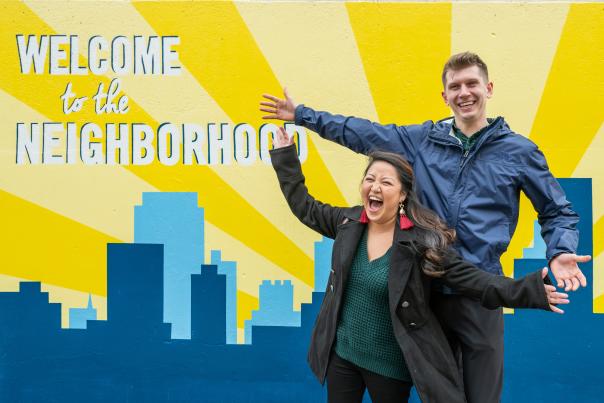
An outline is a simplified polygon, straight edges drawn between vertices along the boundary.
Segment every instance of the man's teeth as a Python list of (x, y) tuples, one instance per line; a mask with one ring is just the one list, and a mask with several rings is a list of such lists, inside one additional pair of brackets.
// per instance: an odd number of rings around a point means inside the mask
[(462, 103), (461, 102), (460, 107), (463, 107), (468, 106), (474, 104), (474, 101), (470, 101), (472, 102), (468, 102)]

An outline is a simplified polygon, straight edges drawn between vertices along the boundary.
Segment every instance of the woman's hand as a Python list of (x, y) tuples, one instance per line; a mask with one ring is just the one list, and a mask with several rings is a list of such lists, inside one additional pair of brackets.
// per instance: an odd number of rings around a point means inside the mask
[(285, 121), (294, 121), (295, 117), (295, 110), (296, 106), (293, 101), (293, 100), (289, 95), (286, 88), (284, 88), (284, 99), (280, 99), (270, 94), (263, 94), (263, 97), (272, 102), (260, 102), (261, 107), (259, 111), (270, 113), (270, 115), (266, 115), (261, 118), (266, 119), (277, 119)]
[[(570, 302), (568, 298), (568, 294), (559, 292), (557, 291), (555, 286), (546, 284), (544, 284), (545, 289), (550, 309), (552, 311), (561, 314), (565, 312), (554, 305), (567, 304)], [(542, 270), (542, 278), (546, 278), (549, 269), (545, 266)]]
[(273, 140), (273, 144), (275, 149), (286, 147), (293, 144), (294, 140), (293, 136), (290, 138), (286, 131), (281, 127), (279, 127), (278, 130), (277, 134)]

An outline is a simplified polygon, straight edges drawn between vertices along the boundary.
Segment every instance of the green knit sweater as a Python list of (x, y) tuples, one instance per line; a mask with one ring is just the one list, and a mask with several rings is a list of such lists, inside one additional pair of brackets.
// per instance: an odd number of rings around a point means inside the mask
[(367, 247), (367, 230), (365, 230), (352, 263), (344, 294), (343, 305), (337, 329), (337, 337), (335, 351), (340, 357), (360, 367), (384, 376), (411, 382), (411, 377), (409, 373), (401, 350), (395, 338), (390, 315), (388, 300), (388, 275), (390, 264), (391, 249), (382, 256), (370, 262), (368, 258)]

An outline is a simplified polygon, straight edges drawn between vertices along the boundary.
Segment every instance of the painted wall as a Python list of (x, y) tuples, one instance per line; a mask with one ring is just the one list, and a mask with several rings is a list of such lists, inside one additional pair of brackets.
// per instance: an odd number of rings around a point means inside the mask
[[(581, 253), (594, 255), (594, 262), (582, 266), (591, 284), (576, 294), (564, 318), (531, 311), (506, 315), (506, 401), (538, 401), (546, 388), (549, 401), (565, 401), (570, 394), (579, 401), (596, 401), (603, 391), (598, 370), (604, 358), (603, 325), (604, 299), (604, 79), (604, 5), (599, 3), (523, 3), (198, 2), (94, 2), (5, 1), (0, 4), (0, 186), (2, 263), (0, 270), (1, 351), (0, 396), (11, 400), (36, 401), (43, 395), (63, 402), (86, 395), (89, 400), (174, 401), (321, 401), (325, 393), (312, 378), (305, 361), (308, 336), (322, 297), (332, 244), (298, 223), (284, 203), (267, 155), (275, 122), (262, 121), (258, 106), (262, 93), (280, 94), (285, 85), (297, 102), (332, 112), (360, 116), (385, 123), (409, 124), (450, 115), (440, 97), (442, 65), (451, 53), (468, 50), (479, 53), (488, 64), (496, 93), (488, 106), (489, 116), (504, 115), (512, 128), (538, 144), (581, 217)], [(355, 205), (364, 158), (292, 124), (287, 129), (298, 136), (308, 187), (318, 199), (337, 205)], [(508, 276), (544, 265), (542, 244), (531, 205), (523, 195), (518, 229), (502, 261)]]

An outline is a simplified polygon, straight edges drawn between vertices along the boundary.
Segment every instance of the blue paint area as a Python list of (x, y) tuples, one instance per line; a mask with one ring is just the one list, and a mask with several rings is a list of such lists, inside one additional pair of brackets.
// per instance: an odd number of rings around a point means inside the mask
[(222, 345), (226, 343), (226, 276), (218, 274), (216, 265), (204, 265), (201, 270), (201, 274), (196, 274), (192, 275), (191, 284), (192, 289), (191, 292), (191, 339), (207, 345)]
[(97, 320), (97, 310), (93, 307), (91, 294), (89, 295), (88, 304), (86, 308), (69, 308), (69, 327), (72, 329), (86, 329), (88, 320)]
[(523, 248), (523, 259), (541, 259), (545, 258), (546, 254), (546, 245), (541, 235), (541, 227), (536, 219), (534, 222), (534, 227), (533, 246), (528, 248)]
[(222, 261), (221, 251), (215, 250), (211, 250), (211, 264), (217, 266), (217, 273), (222, 274), (226, 276), (226, 340), (227, 344), (237, 344), (237, 272), (236, 274), (237, 267), (236, 262), (230, 261)]
[[(604, 356), (604, 315), (593, 313), (593, 263), (589, 262), (580, 266), (587, 279), (588, 286), (570, 294), (571, 304), (560, 307), (565, 311), (564, 315), (532, 310), (516, 310), (514, 315), (505, 315), (505, 369), (504, 402), (565, 402), (572, 400), (579, 402), (601, 402), (603, 398), (601, 369)], [(592, 230), (592, 216), (591, 179), (561, 179), (560, 182), (573, 206), (581, 218), (579, 225), (580, 239), (578, 254), (592, 254), (593, 235)], [(515, 261), (515, 276), (519, 277), (546, 266), (548, 262), (544, 259), (523, 259)]]
[(331, 268), (332, 249), (334, 241), (324, 236), (321, 241), (315, 242), (314, 247), (314, 265), (315, 263), (314, 272), (315, 277), (314, 280), (314, 290), (325, 290), (326, 288)]
[[(227, 344), (229, 285), (228, 272), (222, 268), (219, 254), (212, 256), (213, 265), (202, 265), (201, 258), (196, 262), (194, 273), (189, 273), (190, 319), (193, 335), (191, 340), (172, 339), (170, 325), (164, 321), (165, 263), (164, 244), (132, 244), (108, 244), (107, 249), (107, 321), (89, 320), (87, 329), (61, 329), (61, 304), (49, 303), (47, 293), (40, 291), (40, 283), (21, 283), (19, 292), (0, 292), (0, 400), (10, 402), (108, 402), (324, 402), (327, 394), (308, 369), (306, 358), (312, 328), (323, 299), (323, 292), (313, 292), (311, 302), (302, 304), (300, 312), (293, 312), (293, 286), (287, 282), (264, 282), (261, 287), (261, 306), (258, 312), (292, 318), (292, 312), (298, 315), (297, 325), (252, 325), (253, 345)], [(540, 311), (519, 310), (513, 315), (506, 315), (506, 358), (504, 402), (565, 402), (571, 399), (578, 402), (600, 402), (602, 394), (600, 367), (604, 356), (604, 321), (602, 315), (592, 313), (592, 263), (582, 265), (590, 286), (571, 295), (572, 302), (563, 316)], [(579, 254), (592, 254), (592, 202), (585, 195), (591, 192), (591, 180), (571, 179), (560, 181), (581, 217)], [(515, 262), (515, 274), (519, 276), (543, 267), (546, 260), (525, 258)]]
[(252, 319), (245, 321), (245, 344), (251, 344), (253, 335), (253, 327), (257, 328), (260, 326), (300, 326), (300, 312), (293, 311), (293, 286), (290, 280), (281, 281), (276, 279), (274, 283), (269, 280), (264, 280), (259, 288), (259, 310), (252, 311)]
[(164, 192), (160, 193), (144, 192), (143, 197), (143, 205), (134, 207), (134, 243), (141, 243), (164, 244), (164, 296), (165, 300), (164, 311), (164, 320), (172, 324), (172, 338), (190, 339), (191, 291), (191, 274), (199, 273), (199, 266), (204, 263), (204, 210), (197, 205), (197, 193), (185, 192)]

